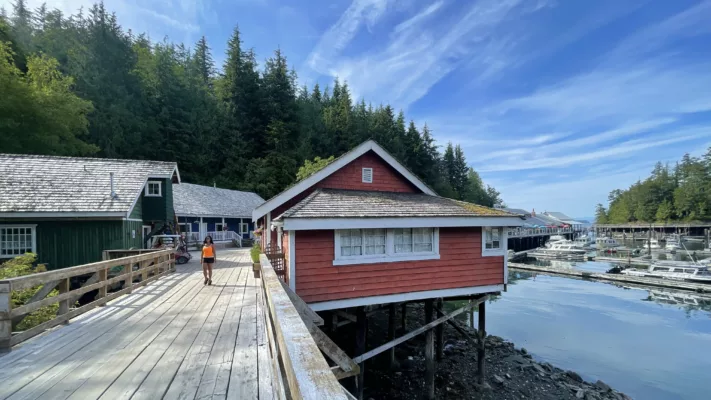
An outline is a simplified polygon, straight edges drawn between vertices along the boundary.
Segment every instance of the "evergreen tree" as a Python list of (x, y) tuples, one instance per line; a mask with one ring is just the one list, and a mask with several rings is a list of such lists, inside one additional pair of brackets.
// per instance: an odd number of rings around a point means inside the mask
[(605, 208), (602, 204), (598, 203), (596, 206), (595, 217), (595, 223), (600, 224), (607, 224), (608, 222), (607, 210)]

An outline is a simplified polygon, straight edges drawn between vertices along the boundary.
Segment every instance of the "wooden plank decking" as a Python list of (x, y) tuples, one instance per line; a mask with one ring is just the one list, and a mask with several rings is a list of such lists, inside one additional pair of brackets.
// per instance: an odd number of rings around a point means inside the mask
[(0, 399), (262, 399), (274, 397), (271, 361), (265, 332), (264, 309), (261, 305), (261, 280), (255, 276), (246, 250), (223, 250), (218, 256), (212, 286), (204, 286), (199, 259), (178, 267), (176, 272), (74, 319), (69, 324), (25, 342), (8, 353), (0, 355)]

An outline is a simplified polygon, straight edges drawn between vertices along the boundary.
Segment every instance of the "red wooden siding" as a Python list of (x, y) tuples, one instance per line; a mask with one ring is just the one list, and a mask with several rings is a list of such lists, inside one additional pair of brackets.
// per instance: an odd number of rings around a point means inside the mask
[(333, 266), (334, 252), (334, 230), (299, 231), (295, 238), (296, 278), (296, 293), (309, 303), (334, 300), (442, 289), (447, 289), (500, 284), (504, 283), (504, 256), (481, 257), (481, 228), (440, 228), (440, 260), (431, 260), (338, 266)]
[[(358, 190), (415, 193), (420, 192), (417, 188), (405, 178), (396, 171), (374, 152), (369, 151), (351, 162), (315, 185), (318, 187), (326, 188)], [(373, 183), (362, 183), (362, 168), (373, 168)]]
[[(272, 211), (272, 218), (276, 218), (284, 212), (312, 193), (317, 188), (323, 188), (357, 190), (374, 191), (401, 192), (417, 193), (421, 191), (411, 183), (382, 159), (376, 153), (369, 151), (316, 184), (297, 195)], [(373, 168), (373, 183), (362, 183), (362, 168)]]

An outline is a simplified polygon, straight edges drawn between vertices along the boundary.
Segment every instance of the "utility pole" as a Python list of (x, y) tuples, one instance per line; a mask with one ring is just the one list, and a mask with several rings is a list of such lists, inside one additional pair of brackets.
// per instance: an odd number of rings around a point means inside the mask
[(648, 233), (647, 250), (647, 254), (651, 256), (651, 240), (652, 226), (650, 223)]

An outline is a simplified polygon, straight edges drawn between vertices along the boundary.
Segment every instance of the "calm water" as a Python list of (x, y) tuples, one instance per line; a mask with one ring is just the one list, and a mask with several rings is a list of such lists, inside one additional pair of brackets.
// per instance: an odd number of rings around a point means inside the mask
[[(675, 300), (668, 298), (669, 292), (620, 287), (610, 284), (557, 277), (512, 272), (509, 281), (508, 292), (487, 305), (487, 329), (489, 333), (506, 338), (520, 347), (524, 347), (538, 359), (550, 362), (561, 368), (575, 370), (588, 380), (601, 380), (637, 399), (710, 399), (711, 395), (708, 383), (711, 372), (711, 299), (683, 294)], [(574, 268), (599, 272), (609, 269), (609, 264), (587, 262), (575, 264)]]

